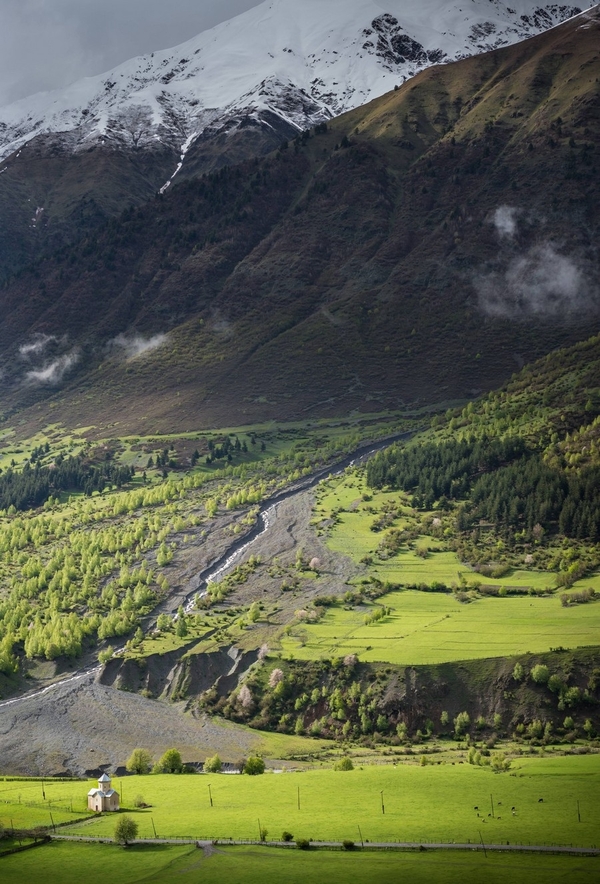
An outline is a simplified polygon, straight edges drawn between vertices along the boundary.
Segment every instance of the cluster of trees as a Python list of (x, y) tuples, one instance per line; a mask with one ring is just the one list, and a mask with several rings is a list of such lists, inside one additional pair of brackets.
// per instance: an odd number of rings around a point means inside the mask
[(457, 513), (457, 529), (463, 533), (481, 522), (492, 524), (497, 531), (524, 531), (535, 540), (536, 525), (548, 530), (558, 530), (566, 537), (596, 541), (600, 540), (600, 467), (588, 467), (578, 474), (571, 474), (546, 463), (540, 454), (529, 450), (522, 438), (494, 439), (485, 438), (454, 439), (405, 448), (396, 446), (378, 454), (368, 465), (367, 476), (369, 485), (379, 488), (386, 486), (412, 493), (415, 506), (431, 509), (436, 503), (441, 510), (447, 508), (450, 502), (465, 501)]
[(501, 465), (521, 458), (526, 452), (525, 443), (519, 438), (504, 440), (483, 438), (458, 440), (451, 439), (438, 444), (434, 442), (406, 448), (395, 446), (380, 452), (369, 461), (367, 468), (367, 482), (370, 487), (379, 488), (386, 486), (410, 492), (414, 495), (415, 505), (429, 509), (442, 498), (453, 499), (466, 497), (476, 476), (496, 470)]
[(206, 463), (211, 465), (214, 461), (226, 459), (231, 464), (234, 454), (246, 453), (248, 450), (246, 442), (241, 443), (237, 435), (232, 443), (230, 436), (226, 436), (221, 444), (216, 445), (212, 439), (208, 441), (209, 454), (206, 458)]
[[(230, 466), (211, 474), (196, 472), (150, 486), (139, 487), (86, 498), (73, 498), (62, 506), (50, 497), (43, 511), (0, 513), (0, 672), (15, 673), (20, 658), (77, 656), (97, 641), (128, 635), (135, 631), (140, 616), (150, 611), (168, 589), (168, 579), (162, 571), (173, 558), (174, 544), (187, 528), (196, 528), (204, 518), (197, 513), (199, 502), (204, 502), (208, 518), (220, 508), (250, 507), (263, 497), (357, 444), (356, 435), (338, 439), (309, 451), (291, 451), (259, 463)], [(79, 458), (62, 459), (58, 456), (56, 468), (27, 466), (25, 475), (52, 473), (54, 483), (57, 475), (69, 476), (67, 483), (82, 481), (87, 469), (87, 480), (100, 487), (102, 479), (118, 486), (120, 479), (131, 478), (131, 470), (108, 462), (98, 467), (89, 467)], [(251, 559), (232, 579), (247, 580), (245, 569), (256, 569), (259, 560)], [(229, 584), (215, 586), (215, 598), (228, 591)], [(12, 472), (2, 477), (7, 484), (23, 474)], [(176, 627), (183, 630), (187, 624), (183, 616)], [(211, 482), (210, 496), (203, 490), (206, 482)], [(251, 508), (245, 523), (257, 517)], [(36, 452), (37, 462), (45, 450)], [(157, 568), (151, 563), (155, 553)]]
[[(193, 773), (195, 768), (184, 765), (180, 751), (175, 748), (167, 750), (155, 764), (150, 753), (146, 748), (135, 748), (126, 763), (126, 769), (130, 772), (137, 775), (156, 774), (170, 774)], [(241, 762), (239, 766), (240, 772), (249, 775), (259, 775), (265, 773), (265, 762), (260, 756), (251, 756)], [(219, 755), (215, 755), (206, 759), (204, 766), (204, 773), (218, 773), (222, 771), (223, 763)]]
[(206, 694), (202, 701), (204, 706), (234, 720), (247, 722), (252, 727), (340, 739), (368, 740), (376, 733), (383, 739), (405, 739), (407, 726), (395, 716), (386, 713), (382, 706), (383, 686), (375, 678), (364, 684), (355, 679), (357, 660), (354, 654), (332, 661), (326, 660), (287, 664), (285, 672), (278, 667), (272, 668), (266, 665), (254, 671), (244, 684), (227, 698), (221, 698), (213, 691)]
[(53, 466), (43, 466), (37, 461), (33, 467), (28, 461), (20, 472), (10, 469), (0, 476), (0, 509), (11, 512), (28, 510), (42, 505), (51, 497), (63, 491), (82, 491), (90, 497), (95, 490), (101, 492), (107, 487), (115, 486), (119, 488), (131, 481), (134, 474), (134, 467), (121, 466), (108, 462), (98, 466), (90, 465), (81, 457), (71, 457), (64, 459), (59, 454)]

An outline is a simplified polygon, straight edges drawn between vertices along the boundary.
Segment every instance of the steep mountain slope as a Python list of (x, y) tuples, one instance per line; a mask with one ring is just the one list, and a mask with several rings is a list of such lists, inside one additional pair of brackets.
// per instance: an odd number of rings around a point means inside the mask
[[(597, 9), (524, 43), (425, 71), (401, 88), (304, 136), (271, 156), (177, 186), (139, 210), (133, 210), (21, 276), (1, 293), (5, 412), (37, 401), (28, 417), (86, 425), (120, 422), (133, 430), (247, 422), (275, 415), (289, 417), (447, 400), (495, 387), (518, 366), (562, 344), (586, 337), (597, 322), (599, 268), (597, 246), (600, 212), (593, 161), (600, 142), (600, 13)], [(48, 394), (60, 382), (68, 385), (53, 397)]]
[(252, 156), (265, 154), (299, 131), (381, 95), (425, 67), (513, 43), (540, 32), (581, 11), (577, 6), (517, 0), (509, 6), (499, 0), (471, 0), (467, 7), (459, 0), (449, 3), (432, 0), (422, 3), (393, 0), (266, 0), (259, 6), (170, 50), (130, 60), (110, 72), (75, 83), (67, 89), (34, 95), (0, 110), (0, 276), (19, 268), (42, 247), (77, 237), (82, 224), (94, 226), (98, 219), (143, 202), (160, 188), (167, 188), (181, 170), (192, 175)]
[(32, 96), (0, 111), (2, 158), (10, 155), (38, 134), (61, 133), (63, 145), (82, 151), (97, 142), (112, 142), (135, 148), (153, 147), (157, 141), (173, 144), (186, 152), (197, 135), (220, 118), (240, 112), (272, 111), (298, 129), (353, 108), (387, 91), (398, 77), (404, 78), (433, 63), (448, 61), (522, 40), (552, 26), (581, 11), (578, 7), (519, 0), (511, 8), (499, 1), (474, 3), (464, 12), (461, 3), (417, 2), (358, 0), (302, 0), (266, 0), (262, 4), (172, 49), (133, 59), (103, 75), (83, 80), (64, 90)]

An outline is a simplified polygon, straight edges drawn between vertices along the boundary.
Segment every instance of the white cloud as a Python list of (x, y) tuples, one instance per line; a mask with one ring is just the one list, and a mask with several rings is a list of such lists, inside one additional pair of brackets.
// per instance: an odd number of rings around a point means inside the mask
[(168, 336), (162, 332), (149, 338), (144, 338), (141, 334), (136, 334), (129, 336), (121, 334), (108, 343), (108, 348), (109, 352), (120, 352), (127, 359), (133, 359), (158, 348), (165, 344)]
[(515, 207), (503, 205), (496, 209), (493, 216), (493, 223), (500, 238), (513, 238), (517, 232), (518, 216), (521, 210)]
[(38, 332), (33, 338), (33, 340), (23, 344), (19, 348), (19, 354), (23, 357), (27, 359), (41, 355), (47, 347), (49, 343), (58, 341), (56, 337), (52, 335), (46, 335)]
[(550, 242), (533, 245), (524, 253), (510, 259), (503, 270), (477, 277), (474, 282), (478, 296), (480, 309), (489, 316), (521, 319), (531, 317), (559, 317), (585, 313), (597, 307), (598, 289), (591, 283), (585, 270), (574, 257), (562, 254), (556, 245)]
[(79, 354), (76, 350), (66, 354), (47, 364), (41, 368), (27, 372), (26, 377), (27, 382), (32, 384), (51, 385), (56, 385), (60, 383), (66, 374), (79, 360)]

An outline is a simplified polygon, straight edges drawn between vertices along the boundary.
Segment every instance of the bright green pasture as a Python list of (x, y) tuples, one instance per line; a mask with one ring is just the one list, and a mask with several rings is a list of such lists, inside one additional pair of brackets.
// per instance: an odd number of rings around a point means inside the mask
[(7, 828), (34, 828), (40, 826), (44, 827), (78, 820), (87, 815), (87, 798), (81, 796), (81, 784), (58, 783), (51, 781), (45, 781), (43, 787), (41, 781), (0, 781), (0, 822)]
[[(212, 775), (124, 777), (124, 807), (131, 808), (138, 794), (152, 807), (144, 810), (128, 810), (139, 824), (140, 837), (153, 837), (153, 824), (159, 836), (183, 836), (209, 838), (257, 838), (259, 820), (272, 839), (279, 839), (285, 829), (295, 836), (315, 840), (357, 840), (359, 825), (365, 839), (373, 841), (478, 841), (480, 830), (489, 843), (497, 841), (593, 845), (599, 842), (597, 822), (600, 816), (600, 755), (517, 760), (511, 773), (495, 775), (488, 769), (465, 764), (365, 766), (346, 773), (322, 769), (298, 773), (269, 774), (259, 777)], [(114, 832), (115, 816), (109, 814), (95, 820), (70, 827), (69, 832), (108, 837)], [(55, 790), (67, 796), (79, 793), (82, 798), (90, 785), (57, 784)], [(488, 817), (491, 792), (494, 796), (497, 818)], [(577, 800), (581, 806), (582, 823), (577, 823)], [(381, 813), (381, 790), (384, 794), (385, 814)], [(214, 806), (210, 807), (209, 783)], [(121, 789), (121, 780), (113, 784)], [(481, 816), (473, 808), (478, 805)]]
[(102, 875), (115, 884), (221, 884), (226, 881), (232, 884), (305, 884), (325, 881), (329, 884), (395, 884), (402, 880), (416, 884), (479, 884), (483, 879), (489, 884), (529, 884), (533, 881), (555, 884), (568, 880), (570, 884), (588, 884), (598, 876), (600, 861), (596, 858), (574, 858), (561, 856), (488, 854), (457, 852), (348, 853), (328, 851), (306, 852), (255, 847), (219, 848), (209, 857), (195, 847), (151, 846), (138, 845), (124, 850), (116, 846), (55, 842), (50, 845), (0, 860), (0, 874), (13, 884), (28, 884), (42, 877), (46, 884), (79, 884), (101, 869)]
[(358, 653), (363, 661), (382, 661), (399, 664), (432, 664), (461, 660), (507, 656), (529, 652), (540, 653), (559, 646), (570, 648), (598, 644), (600, 640), (600, 605), (591, 604), (563, 608), (558, 597), (484, 597), (466, 604), (459, 602), (452, 594), (414, 591), (391, 592), (377, 601), (392, 609), (392, 613), (376, 623), (365, 625), (364, 618), (375, 606), (362, 606), (352, 610), (331, 607), (317, 624), (304, 624), (281, 641), (284, 655), (302, 659), (314, 659)]

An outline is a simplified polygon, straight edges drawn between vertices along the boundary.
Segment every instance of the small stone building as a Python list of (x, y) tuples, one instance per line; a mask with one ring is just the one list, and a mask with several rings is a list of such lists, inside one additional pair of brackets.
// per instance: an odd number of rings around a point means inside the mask
[(105, 772), (98, 781), (98, 788), (92, 788), (88, 793), (88, 809), (97, 812), (103, 812), (107, 811), (111, 812), (118, 811), (120, 806), (119, 799), (119, 793), (115, 790), (111, 788), (111, 779)]

